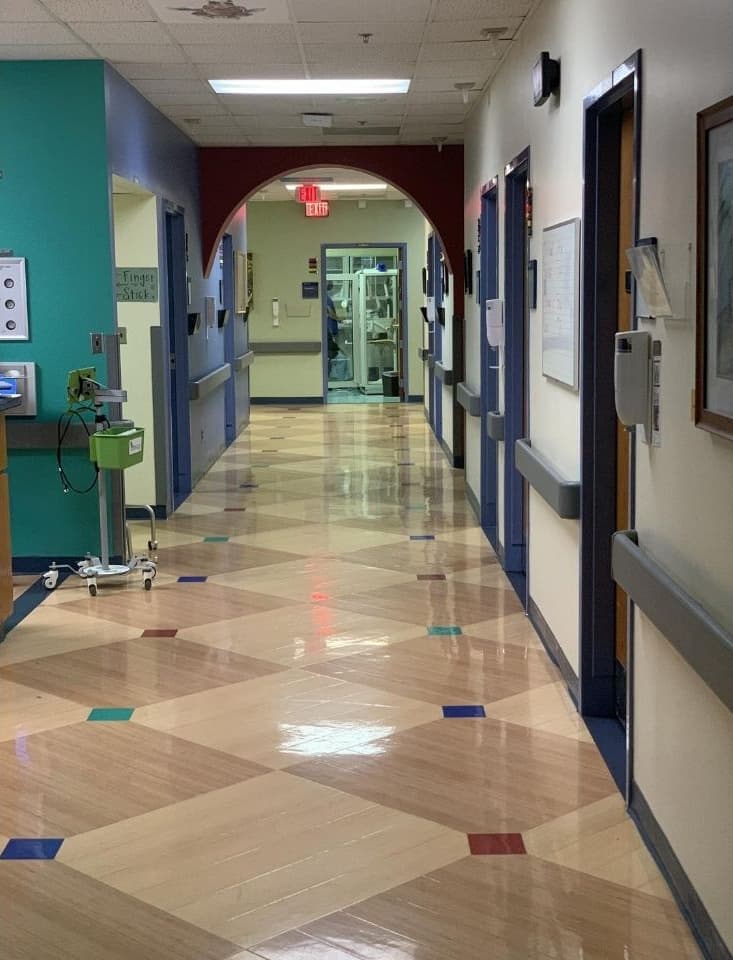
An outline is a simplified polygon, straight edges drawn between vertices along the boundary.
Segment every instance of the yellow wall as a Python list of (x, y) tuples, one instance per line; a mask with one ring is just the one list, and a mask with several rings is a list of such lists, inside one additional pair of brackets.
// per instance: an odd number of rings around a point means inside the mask
[[(146, 429), (144, 462), (125, 471), (125, 485), (126, 499), (129, 504), (156, 504), (155, 475), (155, 445), (153, 425), (153, 400), (151, 376), (150, 328), (160, 325), (160, 302), (154, 303), (117, 303), (118, 325), (127, 329), (127, 343), (120, 346), (122, 384), (129, 398), (123, 407), (123, 415)], [(116, 265), (120, 267), (158, 267), (158, 233), (156, 196), (146, 193), (126, 193), (113, 196), (115, 255)]]
[[(417, 361), (416, 349), (422, 340), (422, 319), (418, 308), (423, 302), (421, 271), (424, 261), (425, 219), (415, 207), (405, 208), (403, 201), (369, 200), (365, 209), (359, 209), (355, 199), (332, 201), (329, 219), (311, 221), (305, 218), (302, 206), (293, 201), (259, 201), (248, 203), (248, 242), (254, 258), (254, 303), (249, 322), (251, 341), (322, 340), (321, 300), (302, 300), (301, 285), (303, 281), (324, 280), (320, 275), (321, 245), (352, 243), (407, 243), (408, 351), (409, 394), (419, 395), (423, 393), (421, 365)], [(251, 393), (253, 397), (317, 397), (322, 395), (322, 355), (259, 357), (251, 367)], [(280, 327), (272, 327), (272, 298), (280, 299)], [(308, 274), (308, 259), (315, 256), (319, 265), (319, 276)]]

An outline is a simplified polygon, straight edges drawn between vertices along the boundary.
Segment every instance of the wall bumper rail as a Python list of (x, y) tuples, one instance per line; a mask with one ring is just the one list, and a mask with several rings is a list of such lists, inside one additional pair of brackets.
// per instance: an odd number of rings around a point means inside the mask
[(447, 386), (453, 385), (454, 379), (454, 373), (452, 369), (446, 369), (440, 361), (435, 361), (434, 364), (435, 375), (438, 380)]
[(706, 609), (692, 597), (639, 545), (637, 531), (620, 531), (614, 534), (612, 544), (612, 577), (625, 590), (632, 600), (730, 711), (733, 711), (733, 634), (717, 623)]
[[(8, 449), (55, 449), (58, 442), (58, 430), (56, 422), (20, 421), (7, 420), (6, 425)], [(64, 438), (64, 448), (88, 449), (89, 443), (89, 436), (86, 430), (79, 422), (70, 424)], [(89, 429), (94, 431), (94, 426), (92, 422)]]
[(487, 416), (486, 430), (489, 438), (500, 443), (504, 441), (504, 414), (496, 411), (488, 411)]
[(580, 483), (566, 478), (557, 471), (555, 467), (533, 448), (529, 439), (524, 438), (515, 441), (515, 462), (516, 468), (528, 482), (562, 519), (577, 519), (580, 515)]
[(479, 417), (481, 412), (480, 395), (470, 390), (464, 382), (458, 382), (457, 387), (456, 394), (458, 402), (467, 412), (471, 417)]
[(189, 400), (194, 401), (198, 401), (209, 395), (230, 379), (232, 374), (231, 364), (225, 363), (203, 376), (197, 379), (189, 381)]
[(307, 341), (281, 341), (273, 340), (271, 341), (261, 341), (250, 343), (250, 349), (257, 355), (288, 355), (321, 354), (321, 343), (319, 340)]
[(417, 353), (418, 357), (421, 362), (426, 362), (428, 359), (429, 352), (427, 348), (417, 347)]
[(249, 367), (254, 360), (254, 351), (250, 350), (234, 358), (233, 365), (234, 372), (240, 372)]

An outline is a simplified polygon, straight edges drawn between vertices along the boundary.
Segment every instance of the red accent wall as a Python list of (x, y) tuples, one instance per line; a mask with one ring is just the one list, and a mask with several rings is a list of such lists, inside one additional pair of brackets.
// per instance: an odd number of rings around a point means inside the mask
[(463, 299), (464, 196), (463, 189), (463, 146), (446, 146), (439, 152), (436, 146), (405, 146), (251, 147), (236, 148), (216, 147), (199, 149), (202, 233), (204, 266), (207, 274), (213, 262), (220, 238), (237, 208), (259, 189), (276, 178), (308, 167), (341, 166), (360, 170), (381, 178), (398, 188), (413, 200), (437, 231), (454, 277), (454, 310), (462, 315)]

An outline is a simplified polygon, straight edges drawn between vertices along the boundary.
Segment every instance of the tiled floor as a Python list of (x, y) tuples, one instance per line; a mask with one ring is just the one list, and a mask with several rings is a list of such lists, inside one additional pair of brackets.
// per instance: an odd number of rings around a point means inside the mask
[[(691, 960), (698, 955), (671, 896), (627, 815), (609, 774), (465, 503), (462, 474), (449, 468), (417, 408), (373, 403), (361, 406), (255, 409), (251, 428), (222, 456), (176, 516), (160, 527), (160, 573), (151, 594), (132, 584), (104, 587), (93, 600), (78, 581), (67, 581), (9, 634), (0, 651), (0, 949), (3, 960), (461, 960)], [(144, 548), (147, 530), (135, 532)]]

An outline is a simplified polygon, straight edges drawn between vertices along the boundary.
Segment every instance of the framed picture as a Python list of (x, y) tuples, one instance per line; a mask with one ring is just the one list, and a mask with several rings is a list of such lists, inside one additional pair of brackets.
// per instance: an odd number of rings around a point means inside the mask
[(698, 113), (698, 137), (697, 312), (697, 350), (695, 403), (696, 411), (695, 422), (700, 427), (733, 439), (733, 96)]
[(235, 312), (247, 316), (253, 304), (253, 264), (252, 253), (245, 253), (236, 249), (234, 253), (235, 265)]

